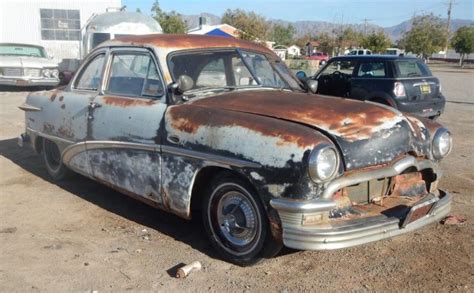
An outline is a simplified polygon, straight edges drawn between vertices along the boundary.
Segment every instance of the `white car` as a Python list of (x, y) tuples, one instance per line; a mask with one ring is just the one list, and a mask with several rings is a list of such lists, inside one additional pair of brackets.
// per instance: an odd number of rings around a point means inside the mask
[(11, 86), (35, 86), (54, 87), (59, 84), (59, 77), (58, 64), (49, 58), (44, 48), (36, 45), (7, 43), (0, 43), (0, 86), (4, 85)]
[(372, 55), (372, 54), (371, 50), (367, 49), (353, 49), (355, 50), (351, 50), (347, 55)]

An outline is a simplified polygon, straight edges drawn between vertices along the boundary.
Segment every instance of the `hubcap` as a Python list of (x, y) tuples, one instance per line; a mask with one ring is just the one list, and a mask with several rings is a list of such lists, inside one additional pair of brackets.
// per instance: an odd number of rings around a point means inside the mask
[(253, 204), (245, 195), (237, 191), (229, 191), (221, 197), (217, 206), (217, 222), (221, 233), (232, 246), (239, 247), (243, 247), (249, 245), (256, 237), (258, 230), (258, 222), (257, 213)]

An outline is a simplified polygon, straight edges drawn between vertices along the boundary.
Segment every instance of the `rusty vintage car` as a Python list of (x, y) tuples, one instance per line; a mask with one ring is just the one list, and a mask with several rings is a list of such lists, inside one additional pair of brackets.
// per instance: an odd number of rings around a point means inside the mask
[(345, 248), (402, 234), (437, 221), (450, 211), (451, 196), (437, 187), (440, 176), (437, 163), (450, 152), (452, 145), (451, 133), (435, 121), (405, 115), (384, 105), (313, 94), (314, 84), (301, 84), (272, 51), (254, 43), (228, 38), (191, 35), (150, 35), (124, 38), (103, 43), (86, 58), (72, 82), (65, 89), (31, 93), (20, 108), (26, 111), (26, 132), (19, 137), (19, 144), (29, 144), (42, 155), (48, 172), (55, 179), (62, 179), (70, 169), (149, 204), (187, 219), (201, 215), (204, 227), (212, 244), (226, 260), (241, 265), (250, 265), (263, 258), (275, 255), (283, 245), (291, 248), (309, 250)]

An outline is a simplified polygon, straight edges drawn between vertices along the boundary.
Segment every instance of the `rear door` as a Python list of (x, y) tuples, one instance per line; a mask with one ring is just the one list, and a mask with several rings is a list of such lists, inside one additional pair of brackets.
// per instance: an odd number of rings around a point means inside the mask
[(435, 77), (432, 74), (428, 67), (422, 61), (415, 59), (408, 59), (404, 60), (397, 60), (393, 61), (395, 74), (397, 79), (402, 82), (405, 88), (407, 97), (411, 101), (425, 101), (427, 102), (439, 96), (439, 80)]
[(107, 62), (105, 78), (103, 89), (93, 102), (89, 127), (89, 138), (87, 144), (87, 151), (94, 178), (133, 196), (160, 204), (162, 204), (161, 191), (161, 161), (160, 148), (163, 117), (166, 109), (166, 103), (163, 79), (159, 69), (158, 63), (152, 52), (143, 48), (115, 48), (110, 50)]

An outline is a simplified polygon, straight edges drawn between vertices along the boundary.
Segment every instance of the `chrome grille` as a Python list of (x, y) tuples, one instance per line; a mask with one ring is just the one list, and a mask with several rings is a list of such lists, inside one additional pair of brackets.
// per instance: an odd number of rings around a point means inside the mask
[(2, 71), (4, 76), (16, 76), (14, 77), (22, 76), (22, 70), (21, 68), (5, 67), (4, 67)]
[(35, 68), (24, 68), (23, 71), (23, 76), (30, 77), (40, 77), (41, 75), (41, 69)]

